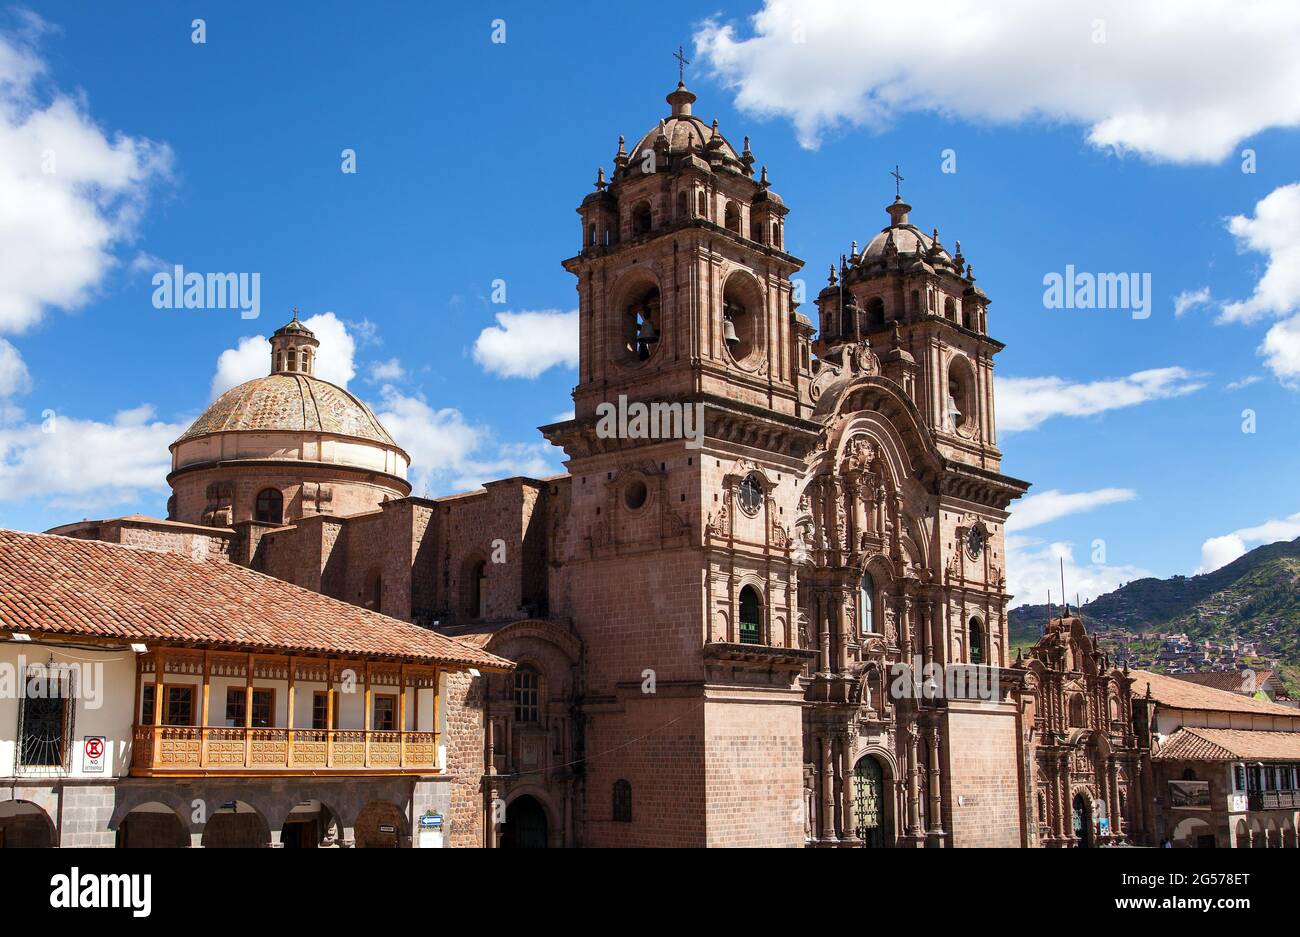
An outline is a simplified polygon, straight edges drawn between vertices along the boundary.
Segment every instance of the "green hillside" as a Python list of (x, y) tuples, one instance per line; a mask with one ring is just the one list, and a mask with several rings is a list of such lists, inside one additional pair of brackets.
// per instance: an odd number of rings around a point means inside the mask
[[(1210, 638), (1222, 642), (1235, 638), (1258, 642), (1287, 663), (1286, 673), (1293, 676), (1300, 665), (1300, 538), (1259, 547), (1213, 573), (1190, 577), (1178, 576), (1165, 579), (1146, 578), (1129, 583), (1084, 605), (1081, 611), (1089, 627), (1137, 632), (1156, 630), (1185, 632), (1194, 639)], [(1033, 641), (1047, 617), (1047, 606), (1020, 606), (1009, 614), (1012, 646)]]

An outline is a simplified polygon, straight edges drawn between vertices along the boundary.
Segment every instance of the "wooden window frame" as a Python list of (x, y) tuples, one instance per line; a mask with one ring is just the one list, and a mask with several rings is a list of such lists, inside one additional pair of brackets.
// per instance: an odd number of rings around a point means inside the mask
[[(398, 726), (399, 714), (398, 700), (400, 695), (396, 693), (373, 693), (372, 698), (371, 728), (375, 731), (400, 731), (402, 727)], [(378, 725), (379, 705), (381, 700), (386, 700), (390, 702), (392, 707), (390, 714), (392, 718), (392, 728), (382, 728)]]
[[(276, 688), (254, 686), (252, 690), (254, 703), (254, 719), (250, 722), (248, 714), (244, 709), (246, 705), (248, 688), (244, 686), (232, 686), (227, 686), (227, 691), (224, 721), (228, 722), (235, 720), (233, 727), (240, 728), (247, 726), (254, 728), (271, 728), (276, 726)], [(268, 715), (268, 720), (265, 725), (256, 724), (255, 717), (257, 707), (256, 703), (258, 694), (269, 694)], [(232, 703), (236, 703), (241, 711), (237, 718), (230, 715)]]

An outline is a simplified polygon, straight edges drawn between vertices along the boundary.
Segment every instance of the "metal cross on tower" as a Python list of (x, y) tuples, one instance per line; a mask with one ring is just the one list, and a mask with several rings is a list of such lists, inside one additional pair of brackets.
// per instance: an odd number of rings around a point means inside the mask
[(896, 199), (901, 199), (901, 182), (904, 181), (904, 177), (900, 173), (898, 164), (896, 164), (894, 171), (889, 174), (895, 179), (896, 189)]
[(679, 83), (682, 83), (684, 79), (684, 66), (691, 63), (684, 56), (684, 51), (683, 47), (679, 45), (679, 49), (672, 56), (679, 61)]

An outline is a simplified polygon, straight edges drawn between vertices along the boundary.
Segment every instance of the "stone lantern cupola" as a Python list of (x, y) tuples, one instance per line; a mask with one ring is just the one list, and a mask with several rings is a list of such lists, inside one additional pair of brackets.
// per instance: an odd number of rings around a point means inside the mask
[(291, 321), (275, 331), (270, 340), (272, 351), (271, 374), (297, 372), (313, 376), (316, 349), (320, 344), (314, 333), (299, 321), (296, 308)]

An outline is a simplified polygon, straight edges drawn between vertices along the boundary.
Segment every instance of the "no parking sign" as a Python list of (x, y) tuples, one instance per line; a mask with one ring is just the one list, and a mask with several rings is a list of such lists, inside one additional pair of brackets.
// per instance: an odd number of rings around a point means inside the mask
[(84, 740), (82, 769), (84, 773), (105, 773), (106, 736), (86, 736)]

